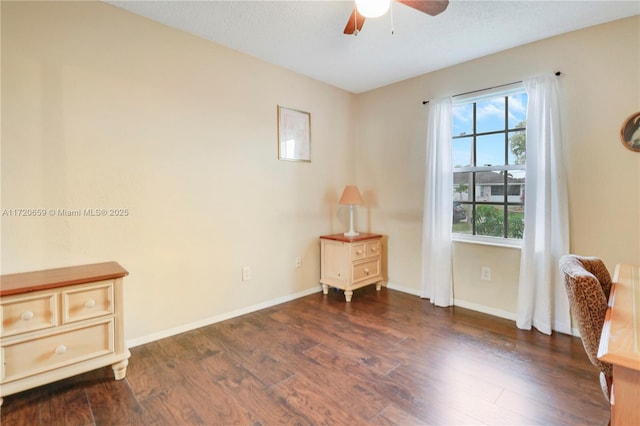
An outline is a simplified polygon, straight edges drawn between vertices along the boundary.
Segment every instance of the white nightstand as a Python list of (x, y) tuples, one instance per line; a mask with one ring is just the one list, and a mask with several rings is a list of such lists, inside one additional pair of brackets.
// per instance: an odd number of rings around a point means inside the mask
[(0, 406), (3, 397), (18, 392), (105, 366), (111, 365), (116, 380), (124, 379), (130, 353), (125, 345), (123, 311), (123, 278), (129, 273), (116, 262), (95, 264), (7, 275), (1, 276), (0, 303), (0, 361), (2, 368), (0, 379)]
[(382, 235), (366, 233), (362, 233), (353, 237), (348, 237), (343, 234), (337, 234), (321, 236), (321, 281), (324, 294), (328, 294), (329, 286), (344, 290), (346, 302), (350, 302), (355, 289), (371, 284), (376, 284), (376, 290), (380, 290), (383, 281), (382, 268)]

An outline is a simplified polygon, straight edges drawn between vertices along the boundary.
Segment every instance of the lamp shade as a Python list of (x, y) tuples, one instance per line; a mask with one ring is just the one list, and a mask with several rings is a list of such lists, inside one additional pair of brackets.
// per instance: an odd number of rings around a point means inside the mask
[(365, 203), (356, 185), (346, 185), (342, 195), (339, 201), (339, 204), (352, 205), (361, 205)]

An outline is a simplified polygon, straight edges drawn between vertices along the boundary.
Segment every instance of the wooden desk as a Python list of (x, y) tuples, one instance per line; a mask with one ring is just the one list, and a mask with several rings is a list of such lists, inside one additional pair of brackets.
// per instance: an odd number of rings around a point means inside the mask
[(613, 277), (613, 285), (610, 296), (598, 353), (598, 359), (613, 364), (613, 380), (611, 400), (611, 425), (640, 425), (640, 267), (631, 265), (618, 264)]

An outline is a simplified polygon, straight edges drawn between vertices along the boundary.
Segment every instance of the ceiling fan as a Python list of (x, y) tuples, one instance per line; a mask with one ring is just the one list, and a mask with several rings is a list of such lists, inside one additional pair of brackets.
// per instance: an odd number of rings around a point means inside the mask
[[(349, 19), (344, 29), (344, 34), (351, 35), (358, 35), (362, 28), (366, 18), (372, 18), (381, 16), (389, 10), (391, 0), (355, 0), (356, 5), (353, 10)], [(430, 15), (435, 16), (441, 13), (448, 7), (449, 0), (394, 0), (398, 2)]]

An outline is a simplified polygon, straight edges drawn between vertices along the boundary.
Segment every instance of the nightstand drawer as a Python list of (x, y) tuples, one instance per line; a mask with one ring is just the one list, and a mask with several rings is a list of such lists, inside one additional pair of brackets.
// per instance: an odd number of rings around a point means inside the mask
[(367, 257), (372, 257), (379, 256), (381, 251), (381, 243), (380, 239), (375, 241), (367, 242), (366, 245), (366, 252)]
[(36, 374), (52, 369), (75, 363), (114, 352), (114, 323), (112, 319), (104, 322), (73, 330), (49, 336), (6, 345), (1, 348), (2, 352), (3, 369), (2, 382), (9, 381)]
[(110, 280), (96, 283), (86, 286), (76, 286), (71, 289), (62, 291), (62, 322), (66, 323), (88, 319), (106, 315), (110, 315), (114, 313), (113, 297), (114, 281)]
[(367, 255), (367, 252), (366, 243), (362, 242), (364, 243), (351, 244), (351, 259), (355, 261), (356, 260), (364, 259)]
[(27, 332), (56, 326), (58, 321), (57, 316), (57, 294), (55, 293), (43, 293), (36, 295), (6, 298), (0, 305), (0, 311), (1, 323), (0, 334), (4, 337)]
[(380, 273), (380, 259), (375, 259), (362, 263), (353, 265), (353, 283), (357, 283), (359, 281), (367, 279), (378, 276)]
[(366, 258), (378, 256), (380, 253), (380, 246), (381, 248), (380, 240), (373, 241), (360, 243), (351, 245), (351, 260), (355, 261)]

